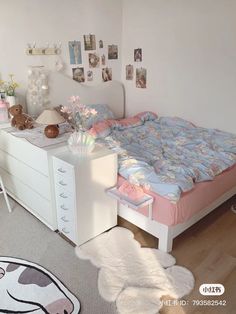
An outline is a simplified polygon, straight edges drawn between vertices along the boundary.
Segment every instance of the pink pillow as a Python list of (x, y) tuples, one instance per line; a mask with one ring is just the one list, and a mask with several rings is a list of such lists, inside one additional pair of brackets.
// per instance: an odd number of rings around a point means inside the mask
[(110, 134), (111, 130), (108, 120), (104, 120), (106, 121), (99, 122), (93, 125), (93, 126), (88, 132), (88, 133), (96, 138), (99, 138), (108, 136)]
[[(128, 117), (130, 118), (126, 118), (118, 120), (113, 120), (112, 123), (112, 127), (117, 129), (120, 130), (124, 130), (122, 129), (134, 127), (144, 124), (143, 123), (139, 118), (135, 117)], [(109, 121), (111, 121), (110, 119)]]
[(141, 125), (140, 120), (138, 117), (128, 117), (130, 118), (125, 118), (118, 121), (119, 125), (126, 127), (129, 126), (134, 126)]
[(134, 117), (136, 117), (140, 119), (140, 120), (144, 122), (145, 121), (149, 121), (154, 120), (158, 118), (158, 115), (156, 113), (149, 111), (143, 111), (145, 112), (141, 112), (135, 115)]

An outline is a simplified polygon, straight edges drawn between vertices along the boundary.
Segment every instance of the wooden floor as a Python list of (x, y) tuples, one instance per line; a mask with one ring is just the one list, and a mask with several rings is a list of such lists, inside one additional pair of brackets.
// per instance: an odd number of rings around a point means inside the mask
[[(182, 234), (174, 240), (173, 250), (171, 253), (176, 259), (178, 265), (184, 266), (191, 270), (195, 278), (195, 287), (191, 294), (183, 299), (189, 302), (190, 306), (166, 306), (161, 310), (161, 314), (197, 313), (232, 314), (236, 314), (236, 214), (230, 210), (231, 205), (236, 203), (236, 195)], [(203, 283), (219, 283), (223, 284), (225, 288), (225, 292), (222, 296), (214, 297), (205, 297), (205, 300), (226, 300), (226, 306), (192, 306), (193, 300), (204, 300), (204, 297), (198, 292), (199, 286)], [(126, 227), (133, 231), (136, 240), (140, 242), (143, 247), (157, 247), (157, 239), (119, 217), (119, 225)], [(164, 299), (168, 300), (170, 299), (167, 295)]]

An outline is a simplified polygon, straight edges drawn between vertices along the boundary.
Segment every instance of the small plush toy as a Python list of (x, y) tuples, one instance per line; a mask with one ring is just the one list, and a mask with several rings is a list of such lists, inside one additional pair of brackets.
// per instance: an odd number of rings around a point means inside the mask
[(20, 105), (15, 105), (9, 108), (8, 110), (9, 112), (13, 117), (11, 121), (11, 125), (15, 127), (20, 130), (29, 129), (33, 128), (33, 119), (29, 116), (26, 114), (22, 113), (23, 109), (23, 107), (19, 104)]

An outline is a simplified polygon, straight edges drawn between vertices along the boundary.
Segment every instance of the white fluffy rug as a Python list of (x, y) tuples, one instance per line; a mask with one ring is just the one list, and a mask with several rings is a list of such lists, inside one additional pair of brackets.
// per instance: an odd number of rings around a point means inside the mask
[(116, 301), (118, 312), (124, 314), (151, 314), (158, 313), (162, 306), (160, 299), (163, 295), (168, 295), (174, 298), (180, 298), (188, 294), (194, 288), (194, 279), (192, 273), (184, 267), (175, 266), (175, 258), (169, 254), (160, 251), (156, 249), (146, 248), (141, 248), (140, 244), (133, 238), (133, 233), (125, 228), (117, 227), (107, 232), (102, 234), (90, 241), (80, 247), (76, 248), (76, 253), (79, 258), (90, 260), (96, 267), (100, 268), (98, 280), (98, 288), (102, 297), (109, 302)]

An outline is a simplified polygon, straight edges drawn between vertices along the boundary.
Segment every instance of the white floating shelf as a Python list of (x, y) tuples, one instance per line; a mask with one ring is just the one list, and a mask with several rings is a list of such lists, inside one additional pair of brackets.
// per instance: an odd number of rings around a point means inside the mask
[(59, 55), (61, 53), (61, 49), (59, 48), (27, 48), (26, 50), (26, 54), (29, 55)]
[(129, 207), (136, 210), (143, 207), (150, 205), (153, 203), (153, 197), (145, 193), (144, 196), (136, 201), (131, 199), (125, 195), (120, 192), (119, 191), (117, 187), (114, 187), (107, 190), (106, 191), (107, 194), (112, 197), (119, 201), (121, 203), (128, 206)]

